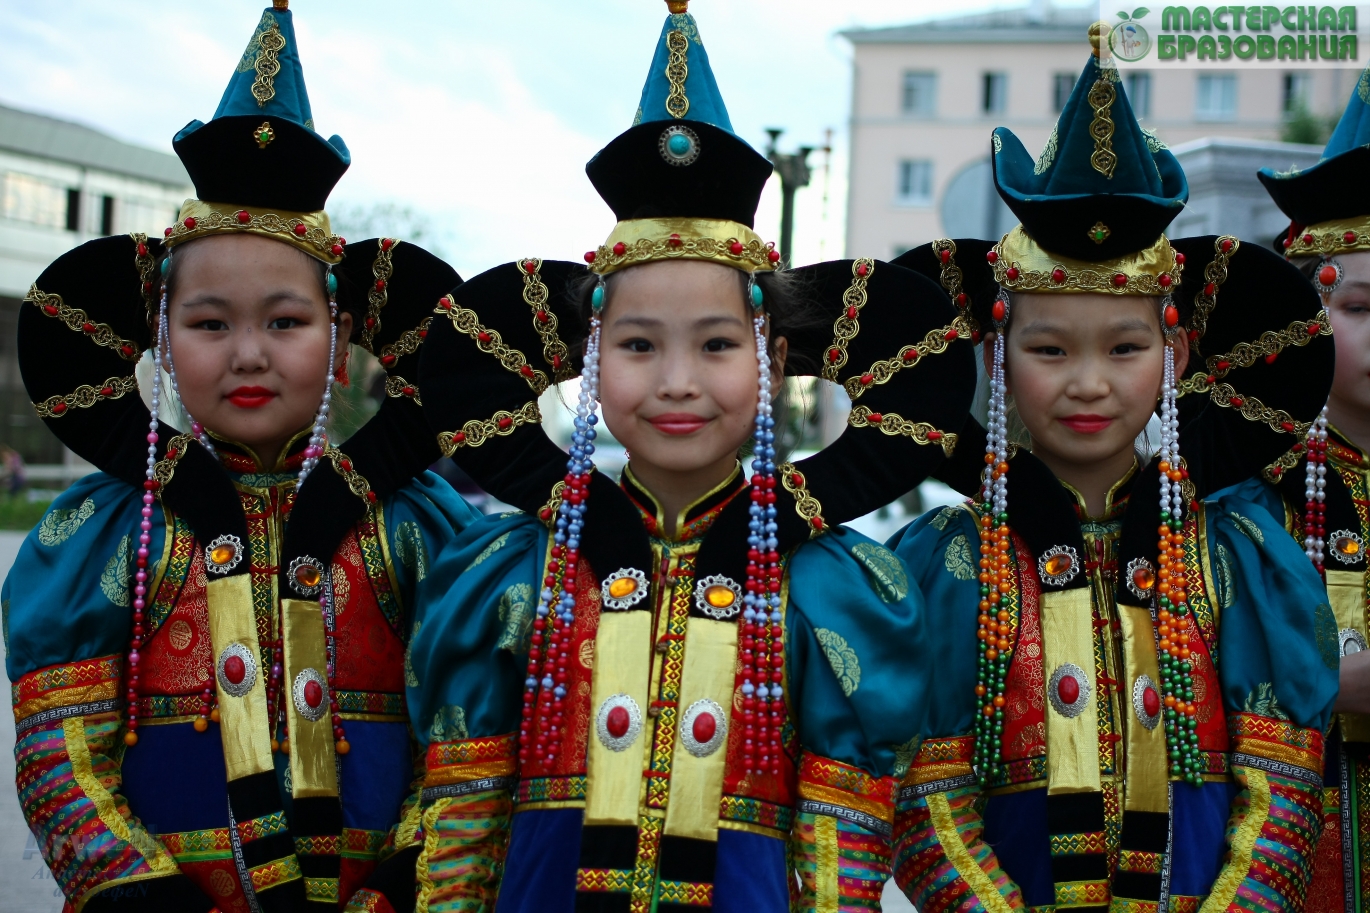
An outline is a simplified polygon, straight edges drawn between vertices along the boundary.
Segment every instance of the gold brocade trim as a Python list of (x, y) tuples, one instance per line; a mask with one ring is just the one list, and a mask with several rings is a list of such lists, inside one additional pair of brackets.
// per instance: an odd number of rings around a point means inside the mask
[(46, 315), (61, 320), (70, 330), (83, 333), (98, 345), (112, 349), (127, 361), (138, 362), (142, 349), (136, 344), (117, 335), (109, 325), (91, 321), (84, 310), (70, 307), (65, 303), (61, 295), (46, 293), (33, 284), (23, 300), (36, 306)]
[(157, 492), (159, 499), (161, 491), (172, 480), (176, 465), (196, 439), (192, 433), (183, 433), (173, 437), (167, 444), (163, 459), (157, 462), (154, 468), (154, 481), (158, 486)]
[[(330, 662), (327, 632), (319, 603), (305, 599), (283, 598), (279, 601), (284, 674), (282, 685), (284, 710), (291, 744), (288, 758), (293, 798), (336, 798), (338, 794), (338, 770), (333, 727), (325, 702), (320, 704), (318, 713), (311, 713), (301, 698), (301, 677), (311, 675), (318, 681)], [(326, 686), (320, 693), (324, 702), (331, 696)]]
[(153, 329), (156, 314), (159, 308), (159, 298), (157, 294), (157, 286), (154, 280), (156, 274), (157, 264), (147, 243), (147, 235), (143, 233), (132, 233), (128, 236), (135, 242), (135, 267), (139, 272), (140, 287), (146, 311), (149, 329)]
[(1214, 240), (1214, 257), (1206, 266), (1204, 272), (1205, 286), (1194, 296), (1194, 309), (1190, 322), (1191, 346), (1197, 353), (1200, 341), (1206, 332), (1208, 318), (1216, 304), (1217, 294), (1228, 277), (1228, 267), (1230, 258), (1240, 247), (1240, 240), (1234, 236), (1224, 235)]
[(1052, 856), (1073, 855), (1084, 855), (1103, 854), (1108, 852), (1107, 837), (1104, 831), (1067, 834), (1049, 834), (1049, 851)]
[(817, 783), (808, 782), (801, 779), (798, 785), (798, 794), (801, 799), (808, 799), (863, 813), (888, 824), (892, 824), (894, 811), (891, 803), (878, 797), (865, 796), (849, 791)]
[(260, 108), (275, 97), (274, 79), (280, 70), (278, 55), (286, 46), (285, 38), (281, 34), (273, 16), (270, 25), (257, 39), (259, 48), (253, 67), (257, 75), (251, 87), (251, 93)]
[(35, 410), (40, 418), (58, 418), (65, 414), (69, 408), (89, 408), (98, 402), (120, 398), (138, 386), (135, 374), (122, 377), (117, 376), (108, 378), (100, 388), (83, 384), (70, 394), (52, 396), (41, 403), (33, 403)]
[(497, 358), (506, 369), (522, 377), (535, 394), (540, 396), (551, 383), (545, 373), (530, 366), (522, 352), (505, 344), (499, 331), (484, 326), (475, 312), (456, 304), (450, 293), (440, 300), (434, 313), (447, 315), (456, 329), (474, 340), (478, 349)]
[(1305, 436), (1312, 422), (1298, 422), (1287, 412), (1266, 407), (1258, 398), (1240, 395), (1230, 384), (1220, 383), (1213, 387), (1210, 396), (1211, 401), (1220, 406), (1237, 409), (1244, 418), (1256, 422), (1264, 423), (1276, 432), (1293, 434), (1301, 438)]
[(912, 766), (905, 777), (903, 783), (907, 785), (918, 785), (970, 775), (974, 772), (972, 765), (968, 762), (946, 762)]
[(267, 838), (287, 831), (287, 824), (285, 820), (284, 812), (274, 812), (261, 817), (238, 823), (237, 827), (241, 841), (245, 843)]
[(748, 226), (729, 220), (681, 217), (624, 220), (617, 223), (605, 243), (587, 257), (592, 273), (605, 276), (627, 267), (660, 260), (693, 259), (719, 263), (748, 273), (778, 269), (780, 257), (773, 243), (765, 242)]
[(655, 817), (643, 817), (639, 823), (637, 854), (633, 871), (633, 882), (630, 893), (629, 913), (652, 913), (655, 907), (653, 900), (655, 891), (660, 853), (662, 819)]
[(1262, 470), (1262, 477), (1267, 481), (1273, 484), (1277, 484), (1285, 473), (1296, 466), (1304, 457), (1306, 450), (1306, 446), (1303, 442), (1299, 442)]
[(1093, 109), (1094, 115), (1089, 128), (1089, 132), (1094, 141), (1095, 148), (1090, 157), (1091, 166), (1098, 172), (1111, 180), (1117, 164), (1117, 155), (1113, 152), (1111, 141), (1116, 127), (1111, 117), (1111, 108), (1116, 100), (1116, 92), (1112, 80), (1105, 74), (1095, 81), (1086, 98)]
[(1331, 335), (1332, 330), (1326, 309), (1321, 311), (1310, 321), (1295, 321), (1283, 330), (1265, 332), (1253, 343), (1242, 342), (1236, 345), (1231, 352), (1208, 357), (1205, 363), (1208, 374), (1195, 374), (1179, 383), (1179, 395), (1208, 392), (1215, 384), (1234, 368), (1251, 366), (1259, 358), (1268, 358), (1276, 355), (1289, 346), (1305, 346), (1315, 337)]
[(1125, 848), (1120, 850), (1119, 859), (1119, 871), (1154, 874), (1162, 874), (1165, 857), (1165, 853), (1134, 850)]
[(337, 904), (339, 900), (340, 878), (305, 877), (305, 887), (307, 900), (315, 902), (326, 902)]
[(1295, 238), (1284, 252), (1287, 258), (1310, 256), (1331, 256), (1342, 253), (1370, 250), (1370, 216), (1363, 216), (1353, 220), (1336, 220), (1318, 223), (1306, 227), (1301, 235)]
[(1059, 911), (1063, 908), (1106, 905), (1110, 902), (1110, 890), (1108, 881), (1073, 881), (1069, 882), (1056, 882), (1055, 887), (1055, 907)]
[(548, 500), (538, 512), (538, 518), (551, 529), (554, 525), (562, 500), (566, 482), (562, 480), (555, 483)]
[[(1084, 680), (1080, 688), (1081, 706), (1069, 717), (1050, 701), (1045, 710), (1045, 730), (1047, 750), (1048, 796), (1066, 793), (1102, 792), (1099, 733), (1107, 720), (1101, 720), (1098, 691), (1099, 672), (1094, 635), (1092, 591), (1089, 586), (1041, 593), (1039, 600), (1043, 673), (1049, 676), (1064, 666), (1072, 665), (1082, 672)], [(1056, 697), (1056, 688), (1049, 682), (1048, 695)]]
[(432, 318), (426, 316), (416, 328), (406, 331), (393, 343), (382, 348), (379, 359), (384, 367), (388, 368), (394, 365), (399, 358), (417, 351), (423, 342)]
[(62, 722), (64, 745), (69, 761), (73, 778), (80, 789), (93, 805), (98, 818), (114, 838), (130, 846), (137, 851), (154, 874), (169, 875), (179, 871), (175, 861), (156, 840), (139, 825), (134, 829), (123, 816), (103, 781), (94, 775), (89, 744), (86, 740), (85, 716), (66, 717)]
[(942, 793), (932, 793), (925, 798), (938, 843), (961, 879), (967, 884), (987, 913), (1012, 913), (1012, 908), (992, 880), (970, 853), (959, 832), (947, 796)]
[(929, 331), (920, 343), (904, 346), (895, 357), (874, 363), (863, 375), (849, 377), (843, 385), (850, 399), (856, 401), (871, 387), (884, 384), (894, 377), (901, 369), (914, 367), (924, 356), (945, 352), (951, 341), (958, 339), (971, 339), (972, 332), (969, 319), (963, 315), (958, 317), (949, 325)]
[(627, 893), (631, 891), (633, 871), (625, 869), (588, 868), (578, 868), (576, 872), (576, 890), (582, 892), (605, 893)]
[(463, 783), (478, 780), (513, 776), (518, 766), (515, 758), (499, 760), (465, 764), (429, 769), (423, 784), (425, 788), (444, 785)]
[(712, 907), (713, 885), (709, 883), (701, 883), (663, 880), (659, 884), (659, 891), (658, 902), (663, 903), (672, 903), (693, 906)]
[(329, 264), (340, 263), (343, 257), (342, 239), (332, 233), (328, 216), (325, 211), (305, 212), (266, 209), (259, 207), (187, 199), (182, 205), (177, 218), (164, 242), (165, 248), (170, 249), (181, 243), (211, 234), (227, 232), (245, 232), (264, 236), (293, 245), (313, 257)]
[(293, 854), (249, 869), (248, 874), (254, 890), (263, 891), (291, 881), (298, 880), (303, 877), (298, 860)]
[(1125, 295), (1163, 296), (1179, 285), (1183, 267), (1168, 239), (1163, 235), (1151, 247), (1111, 260), (1095, 262), (1058, 256), (1045, 250), (1018, 225), (1002, 237), (993, 249), (994, 258), (991, 262), (995, 280), (999, 285), (1011, 291), (1069, 293), (1095, 292)]
[(540, 270), (543, 262), (541, 258), (530, 257), (519, 262), (524, 285), (522, 296), (525, 303), (532, 309), (534, 329), (542, 340), (544, 361), (552, 368), (554, 380), (559, 383), (569, 379), (573, 374), (567, 347), (558, 335), (558, 320), (555, 314), (547, 305), (550, 297), (548, 288), (540, 276)]
[(821, 377), (835, 383), (840, 382), (840, 369), (847, 364), (848, 357), (847, 348), (850, 341), (858, 335), (860, 329), (859, 318), (860, 312), (868, 302), (867, 283), (875, 268), (874, 260), (867, 258), (859, 258), (852, 263), (852, 282), (843, 295), (843, 311), (834, 323), (832, 344), (825, 355)]
[(399, 375), (387, 376), (385, 383), (385, 394), (391, 398), (412, 398), (417, 405), (422, 406), (419, 388)]
[[(248, 690), (240, 696), (232, 694), (224, 688), (225, 680), (220, 676), (215, 677), (220, 724), (227, 779), (232, 781), (256, 774), (275, 771), (271, 744), (265, 671), (259, 668)], [(251, 574), (239, 574), (211, 580), (205, 586), (209, 631), (213, 656), (220, 657), (231, 645), (244, 649), (249, 657), (261, 657)], [(289, 681), (284, 685), (288, 695)]]
[(1228, 909), (1233, 902), (1239, 887), (1249, 874), (1253, 861), (1255, 845), (1268, 818), (1271, 804), (1271, 791), (1265, 771), (1245, 766), (1236, 776), (1245, 780), (1249, 798), (1245, 816), (1232, 830), (1229, 856), (1201, 909), (1201, 913), (1219, 913)]
[(399, 241), (382, 237), (378, 242), (377, 254), (372, 266), (374, 281), (367, 297), (368, 307), (358, 344), (369, 352), (373, 352), (373, 341), (375, 334), (381, 330), (381, 313), (388, 303), (388, 285), (393, 272), (393, 252)]
[(956, 246), (953, 240), (946, 238), (940, 238), (932, 241), (932, 250), (937, 257), (941, 266), (939, 281), (953, 303), (967, 320), (972, 330), (979, 329), (970, 314), (971, 298), (964, 292), (963, 281), (963, 272), (955, 262)]
[(855, 428), (876, 427), (884, 434), (894, 436), (907, 436), (920, 445), (939, 444), (947, 457), (952, 456), (957, 440), (957, 434), (944, 432), (927, 423), (910, 421), (895, 413), (880, 413), (874, 412), (864, 405), (857, 405), (849, 413), (848, 423)]
[(503, 410), (498, 411), (488, 420), (474, 419), (465, 423), (460, 431), (450, 432), (441, 432), (437, 437), (439, 447), (444, 456), (450, 456), (458, 449), (464, 446), (477, 447), (494, 436), (507, 436), (523, 425), (539, 424), (542, 418), (536, 401), (530, 401), (517, 411), (511, 412)]
[(813, 835), (815, 852), (814, 865), (814, 913), (838, 913), (842, 909), (839, 874), (841, 858), (837, 829), (837, 820), (829, 816), (816, 816), (813, 822)]
[(294, 844), (296, 855), (338, 855), (341, 847), (341, 835), (323, 835), (325, 836), (301, 837), (294, 837)]
[(826, 531), (827, 526), (822, 516), (821, 503), (807, 490), (807, 481), (803, 473), (798, 470), (793, 463), (784, 462), (777, 469), (784, 489), (794, 497), (796, 511), (809, 527), (811, 539)]
[(376, 496), (365, 477), (355, 470), (353, 463), (346, 455), (336, 447), (330, 446), (326, 450), (324, 455), (330, 460), (336, 472), (341, 476), (348, 486), (350, 491), (369, 504), (376, 502)]
[(665, 74), (669, 82), (670, 90), (665, 102), (666, 111), (675, 119), (682, 119), (687, 115), (690, 105), (684, 91), (688, 73), (687, 53), (689, 41), (684, 32), (674, 28), (666, 35), (666, 42), (669, 53)]

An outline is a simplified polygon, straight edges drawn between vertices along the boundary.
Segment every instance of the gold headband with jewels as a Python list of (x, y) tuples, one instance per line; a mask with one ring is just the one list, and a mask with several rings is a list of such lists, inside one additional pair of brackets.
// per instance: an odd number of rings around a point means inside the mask
[(1285, 250), (1285, 257), (1290, 258), (1313, 256), (1333, 256), (1339, 254), (1362, 251), (1370, 251), (1370, 215), (1355, 218), (1317, 223), (1306, 227), (1301, 234), (1293, 236)]
[(1010, 291), (1065, 293), (1103, 292), (1121, 295), (1164, 296), (1180, 282), (1184, 257), (1175, 251), (1166, 237), (1162, 236), (1152, 247), (1115, 259), (1097, 262), (1077, 260), (1056, 255), (1041, 248), (1019, 225), (1005, 235), (987, 254), (997, 283)]
[(201, 237), (232, 232), (248, 232), (291, 244), (310, 256), (330, 264), (339, 263), (343, 258), (345, 240), (332, 234), (328, 214), (322, 211), (304, 213), (207, 202), (191, 199), (182, 204), (176, 223), (166, 230), (164, 243), (167, 248)]
[(661, 260), (699, 260), (719, 263), (746, 272), (771, 271), (779, 268), (780, 255), (773, 243), (765, 242), (750, 228), (734, 221), (692, 218), (654, 218), (619, 221), (607, 241), (596, 250), (585, 253), (585, 259), (593, 273), (606, 275), (631, 266)]

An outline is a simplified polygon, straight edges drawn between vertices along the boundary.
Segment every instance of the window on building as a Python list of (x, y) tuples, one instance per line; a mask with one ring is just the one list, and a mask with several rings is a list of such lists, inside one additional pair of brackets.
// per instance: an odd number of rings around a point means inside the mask
[(10, 172), (1, 175), (0, 212), (5, 218), (47, 227), (59, 228), (68, 227), (68, 190), (63, 186), (24, 174)]
[(152, 235), (159, 235), (163, 228), (176, 220), (177, 210), (163, 203), (137, 198), (120, 198), (116, 205), (115, 227), (118, 233), (142, 232)]
[(1059, 114), (1064, 108), (1074, 88), (1076, 80), (1076, 75), (1072, 73), (1058, 73), (1053, 75), (1053, 110)]
[(932, 205), (932, 162), (927, 160), (903, 160), (899, 162), (897, 177), (897, 201), (903, 205)]
[(1135, 116), (1140, 119), (1150, 117), (1150, 106), (1152, 81), (1150, 73), (1146, 72), (1128, 71), (1124, 78), (1124, 86)]
[(1199, 121), (1222, 121), (1235, 119), (1237, 107), (1237, 80), (1235, 74), (1200, 74), (1198, 77), (1195, 116)]
[(1006, 109), (1008, 77), (1006, 73), (998, 72), (987, 72), (983, 74), (981, 108), (983, 113), (988, 114), (1002, 113)]
[(114, 234), (115, 198), (109, 195), (104, 195), (101, 199), (102, 203), (101, 210), (100, 233), (106, 236)]
[(1291, 115), (1308, 109), (1311, 90), (1311, 74), (1305, 73), (1285, 73), (1283, 84), (1283, 99), (1282, 103), (1283, 111), (1286, 115)]
[(82, 230), (81, 223), (82, 210), (81, 205), (81, 190), (74, 188), (69, 188), (66, 192), (66, 230), (75, 232)]
[(936, 112), (936, 74), (929, 72), (904, 72), (903, 77), (902, 102), (902, 111), (906, 114), (922, 117), (933, 117)]

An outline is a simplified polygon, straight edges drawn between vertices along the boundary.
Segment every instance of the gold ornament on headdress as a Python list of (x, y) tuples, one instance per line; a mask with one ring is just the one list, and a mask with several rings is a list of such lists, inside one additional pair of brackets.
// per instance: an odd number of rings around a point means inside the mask
[(659, 260), (701, 260), (719, 263), (748, 273), (779, 269), (780, 256), (773, 243), (765, 242), (750, 227), (728, 220), (685, 217), (637, 219), (618, 222), (605, 243), (585, 257), (593, 273), (607, 275), (627, 267)]
[(991, 259), (996, 282), (1005, 289), (1022, 292), (1076, 293), (1099, 292), (1120, 295), (1164, 296), (1178, 286), (1183, 268), (1167, 238), (1163, 235), (1150, 247), (1118, 258), (1102, 261), (1086, 261), (1060, 256), (1045, 250), (1018, 225), (1006, 235), (992, 248)]

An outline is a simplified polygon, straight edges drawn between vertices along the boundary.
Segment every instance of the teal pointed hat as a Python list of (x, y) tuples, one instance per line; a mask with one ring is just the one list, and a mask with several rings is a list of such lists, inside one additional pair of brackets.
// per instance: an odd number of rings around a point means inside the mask
[(1188, 186), (1181, 166), (1165, 146), (1139, 126), (1112, 61), (1099, 59), (1101, 41), (1106, 50), (1107, 24), (1097, 23), (1090, 27), (1090, 42), (1094, 49), (1039, 159), (1034, 161), (1015, 134), (1003, 126), (994, 131), (992, 160), (997, 191), (1022, 224), (1023, 229), (1041, 248), (1078, 260), (1095, 262), (1115, 259), (1153, 247), (1188, 199)]
[(687, 1), (669, 4), (671, 11), (663, 26), (633, 124), (668, 120), (688, 120), (707, 123), (733, 133), (729, 116), (714, 76), (694, 18), (686, 10)]
[(265, 10), (234, 72), (210, 123), (193, 120), (174, 137), (173, 145), (191, 177), (201, 201), (292, 213), (313, 213), (322, 211), (329, 194), (351, 162), (344, 140), (335, 135), (326, 140), (315, 131), (288, 0), (273, 0), (273, 6)]
[(760, 195), (773, 170), (770, 162), (735, 134), (693, 17), (686, 12), (688, 0), (667, 0), (669, 12), (656, 47), (633, 126), (610, 142), (586, 166), (587, 175), (619, 221), (614, 233), (599, 250), (586, 256), (595, 271), (605, 273), (652, 258), (642, 252), (659, 248), (663, 256), (709, 259), (745, 270), (774, 269), (781, 257), (755, 234), (753, 226)]
[(1370, 67), (1360, 76), (1341, 118), (1328, 142), (1318, 163), (1308, 169), (1278, 172), (1266, 167), (1259, 172), (1259, 178), (1277, 205), (1291, 220), (1291, 231), (1283, 241), (1288, 255), (1330, 255), (1335, 253), (1370, 249), (1370, 148)]

